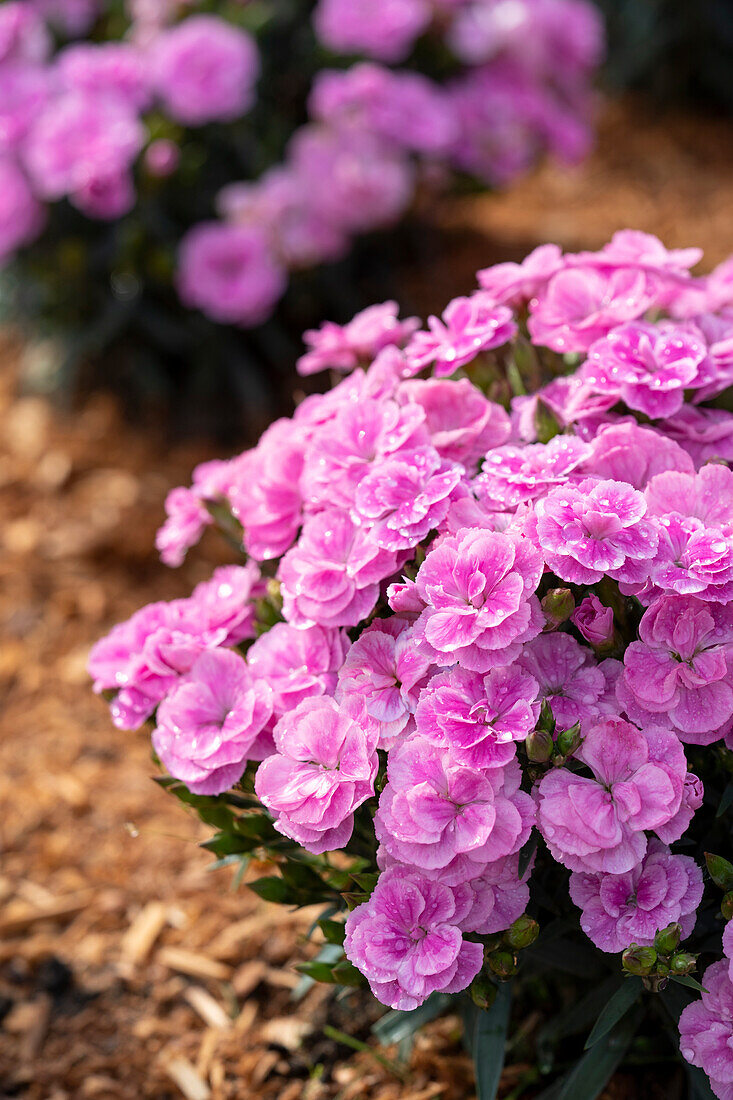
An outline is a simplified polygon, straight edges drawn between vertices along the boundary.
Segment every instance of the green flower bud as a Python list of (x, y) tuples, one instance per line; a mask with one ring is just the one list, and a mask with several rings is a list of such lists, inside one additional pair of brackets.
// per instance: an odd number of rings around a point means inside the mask
[(507, 950), (499, 950), (494, 952), (489, 956), (488, 961), (489, 966), (493, 973), (501, 980), (507, 980), (515, 975), (517, 971), (517, 966), (515, 958), (512, 952)]
[(654, 946), (658, 953), (662, 955), (670, 955), (676, 950), (679, 945), (682, 931), (681, 926), (678, 922), (674, 922), (656, 933), (654, 941)]
[(537, 729), (528, 735), (525, 742), (525, 747), (529, 760), (535, 763), (545, 763), (549, 761), (553, 753), (554, 747), (554, 743), (551, 733), (545, 730)]
[(657, 961), (657, 952), (652, 947), (642, 947), (636, 944), (632, 944), (623, 953), (622, 962), (623, 969), (628, 973), (638, 976), (645, 976), (650, 974), (653, 970)]
[(493, 1004), (496, 998), (498, 990), (496, 984), (487, 977), (480, 973), (474, 980), (469, 988), (469, 994), (474, 1004), (479, 1008), (485, 1010), (489, 1009)]
[(724, 897), (721, 904), (721, 911), (723, 916), (726, 921), (733, 919), (733, 892), (729, 892)]
[(570, 590), (566, 588), (551, 589), (543, 598), (541, 604), (547, 623), (546, 629), (553, 629), (569, 619), (575, 609), (575, 600)]
[(582, 741), (579, 722), (574, 725), (566, 730), (561, 732), (558, 736), (556, 744), (558, 752), (564, 757), (568, 757), (573, 755), (580, 745)]
[(696, 967), (697, 955), (689, 953), (680, 952), (674, 955), (670, 961), (670, 972), (674, 975), (685, 975), (691, 973)]
[(505, 934), (505, 939), (507, 943), (512, 949), (517, 950), (529, 947), (537, 938), (539, 934), (539, 925), (537, 921), (529, 917), (525, 914), (517, 919), (510, 927)]
[(711, 877), (716, 884), (718, 886), (727, 893), (733, 891), (733, 865), (721, 856), (710, 853), (705, 853), (706, 864)]

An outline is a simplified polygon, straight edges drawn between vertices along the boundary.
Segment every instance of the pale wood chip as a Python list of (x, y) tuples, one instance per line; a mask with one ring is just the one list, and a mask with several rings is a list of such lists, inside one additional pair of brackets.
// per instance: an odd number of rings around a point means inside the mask
[(35, 1017), (32, 1021), (30, 1026), (25, 1033), (19, 1051), (21, 1064), (32, 1066), (41, 1050), (46, 1036), (51, 1015), (52, 1003), (51, 997), (43, 993), (34, 1003)]
[(266, 965), (260, 960), (253, 960), (244, 964), (236, 970), (232, 979), (232, 986), (236, 995), (243, 999), (247, 998), (264, 979), (268, 969)]
[(263, 975), (265, 982), (269, 985), (293, 990), (298, 986), (301, 980), (301, 976), (292, 970), (279, 970), (273, 967), (268, 967)]
[(258, 1059), (251, 1077), (251, 1083), (255, 1085), (261, 1084), (269, 1075), (281, 1058), (275, 1051), (265, 1051)]
[(219, 1029), (226, 1029), (231, 1027), (232, 1021), (220, 1003), (204, 989), (198, 986), (191, 986), (184, 994), (184, 998), (194, 1010), (210, 1028)]
[(61, 921), (72, 918), (82, 911), (85, 907), (84, 902), (63, 900), (51, 906), (27, 911), (23, 913), (15, 912), (0, 914), (0, 937), (16, 935), (26, 931), (43, 921)]
[(188, 1060), (180, 1056), (176, 1056), (163, 1062), (164, 1071), (188, 1100), (210, 1100), (211, 1090)]
[(303, 1039), (313, 1031), (313, 1025), (309, 1021), (292, 1016), (271, 1019), (260, 1028), (259, 1037), (263, 1041), (277, 1045), (289, 1051), (295, 1051), (301, 1044)]
[(156, 956), (157, 961), (170, 969), (193, 977), (223, 981), (229, 980), (231, 974), (231, 967), (202, 954), (195, 953), (182, 948), (172, 947), (163, 947), (158, 952)]
[(121, 944), (121, 952), (124, 959), (132, 964), (140, 964), (147, 958), (161, 932), (165, 926), (167, 919), (167, 909), (163, 903), (156, 901), (147, 903), (134, 920), (123, 937)]

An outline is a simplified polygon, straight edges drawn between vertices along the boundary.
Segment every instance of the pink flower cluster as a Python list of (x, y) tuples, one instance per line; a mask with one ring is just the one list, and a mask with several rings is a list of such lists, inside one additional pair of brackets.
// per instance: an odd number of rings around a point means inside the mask
[[(480, 274), (481, 291), (456, 301), (424, 330), (388, 302), (345, 325), (307, 334), (306, 370), (327, 364), (345, 373), (328, 393), (305, 398), (290, 420), (277, 421), (244, 456), (198, 467), (191, 486), (171, 493), (158, 545), (165, 560), (176, 565), (216, 517), (228, 513), (227, 533), (239, 530), (249, 564), (220, 571), (187, 600), (147, 607), (95, 646), (90, 663), (97, 690), (108, 691), (120, 727), (152, 719), (154, 745), (167, 770), (195, 791), (223, 792), (246, 775), (279, 832), (317, 857), (336, 848), (350, 858), (371, 844), (377, 888), (346, 917), (345, 953), (386, 1005), (413, 1009), (433, 992), (463, 990), (483, 966), (480, 937), (504, 930), (524, 912), (533, 895), (529, 837), (542, 840), (537, 858), (559, 881), (556, 863), (570, 871), (569, 895), (586, 935), (605, 953), (653, 943), (657, 932), (675, 922), (691, 936), (704, 889), (701, 869), (689, 854), (676, 851), (703, 804), (703, 785), (691, 764), (706, 773), (733, 743), (733, 474), (728, 466), (731, 414), (704, 404), (727, 383), (720, 342), (733, 336), (733, 290), (721, 306), (721, 280), (690, 275), (696, 251), (669, 252), (654, 238), (626, 230), (596, 254), (565, 255), (552, 246)], [(682, 1014), (682, 1052), (709, 1074), (720, 1097), (731, 1096), (731, 979), (726, 962), (709, 969), (704, 1000)], [(484, 391), (528, 361), (519, 323), (526, 306), (534, 342), (555, 376), (531, 396), (519, 395), (501, 408)], [(685, 374), (681, 409), (649, 396), (668, 392), (693, 363), (700, 388)], [(600, 359), (614, 354), (636, 372), (632, 381), (606, 364), (601, 384)], [(577, 373), (568, 376), (565, 347), (582, 355)]]

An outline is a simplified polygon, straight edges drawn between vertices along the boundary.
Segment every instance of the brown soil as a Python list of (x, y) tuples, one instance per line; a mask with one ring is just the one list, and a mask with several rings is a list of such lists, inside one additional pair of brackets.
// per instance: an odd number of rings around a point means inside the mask
[[(429, 1025), (398, 1075), (368, 1053), (354, 1054), (323, 1035), (324, 1023), (364, 1037), (372, 1009), (363, 1000), (336, 1002), (322, 986), (293, 1001), (294, 963), (312, 951), (303, 941), (314, 914), (283, 912), (231, 887), (227, 870), (209, 871), (210, 856), (196, 846), (206, 832), (154, 783), (146, 737), (115, 732), (103, 703), (90, 693), (84, 659), (92, 641), (147, 600), (180, 596), (207, 574), (222, 552), (213, 540), (178, 573), (160, 567), (151, 548), (166, 490), (186, 479), (193, 463), (211, 455), (201, 445), (173, 451), (123, 425), (108, 400), (95, 397), (72, 417), (53, 414), (40, 399), (14, 396), (19, 351), (8, 338), (0, 347), (0, 632), (0, 699), (3, 733), (0, 745), (0, 1094), (35, 1100), (113, 1100), (174, 1099), (338, 1100), (467, 1100), (474, 1092), (455, 1017)], [(548, 167), (506, 196), (462, 200), (437, 212), (451, 249), (435, 283), (411, 288), (433, 309), (471, 284), (474, 269), (552, 238), (569, 247), (600, 245), (615, 229), (629, 224), (658, 232), (670, 244), (703, 244), (710, 264), (732, 251), (733, 143), (721, 125), (631, 117), (627, 108), (610, 110), (601, 128), (598, 150), (587, 165), (569, 174)], [(655, 1098), (651, 1081), (616, 1078), (605, 1100)], [(528, 1066), (508, 1065), (501, 1095), (516, 1089)]]

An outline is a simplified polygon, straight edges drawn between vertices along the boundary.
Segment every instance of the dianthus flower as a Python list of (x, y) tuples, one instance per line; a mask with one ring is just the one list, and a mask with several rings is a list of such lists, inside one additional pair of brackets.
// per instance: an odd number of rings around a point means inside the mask
[(565, 484), (591, 453), (591, 448), (576, 436), (557, 435), (547, 444), (538, 443), (522, 446), (502, 446), (489, 451), (473, 489), (486, 507), (500, 510), (511, 509), (545, 495), (553, 488)]
[(560, 632), (552, 632), (536, 638), (523, 647), (519, 663), (534, 679), (538, 685), (538, 699), (548, 701), (559, 731), (580, 723), (583, 730), (609, 709), (605, 701), (607, 682), (602, 669), (597, 664), (591, 651), (577, 642), (571, 635)]
[(596, 391), (622, 401), (629, 407), (655, 419), (673, 415), (683, 406), (686, 390), (699, 388), (709, 380), (710, 370), (707, 361), (708, 350), (702, 332), (694, 326), (663, 322), (657, 325), (638, 321), (620, 326), (592, 345), (579, 376)]
[(545, 623), (535, 593), (544, 567), (540, 554), (529, 540), (513, 534), (491, 532), (480, 529), (469, 529), (444, 539), (429, 552), (416, 577), (415, 590), (424, 607), (416, 622), (416, 638), (434, 663), (445, 666), (459, 662), (462, 666), (479, 671), (510, 663), (520, 653), (520, 645), (540, 633)]
[(400, 737), (404, 737), (414, 729), (413, 713), (431, 671), (430, 662), (415, 647), (409, 621), (395, 616), (387, 619), (378, 619), (368, 627), (351, 647), (338, 674), (337, 698), (342, 699), (356, 695), (363, 697), (367, 713), (379, 729), (379, 747), (390, 748)]
[(162, 31), (152, 45), (151, 67), (157, 92), (167, 113), (177, 121), (189, 126), (197, 126), (214, 121), (230, 121), (243, 115), (253, 103), (255, 83), (259, 74), (259, 59), (255, 43), (249, 34), (223, 19), (204, 14), (190, 16), (178, 24)]
[(678, 443), (691, 457), (697, 468), (712, 459), (721, 459), (733, 463), (733, 419), (727, 411), (713, 408), (703, 408), (685, 405), (676, 415), (658, 424), (659, 430)]
[(729, 971), (731, 982), (733, 982), (733, 920), (728, 920), (724, 929), (722, 941), (723, 950), (730, 964)]
[(497, 303), (517, 306), (536, 296), (541, 289), (564, 265), (562, 250), (555, 244), (546, 244), (536, 248), (519, 264), (511, 262), (497, 264), (478, 272), (477, 276), (480, 286), (489, 293)]
[(218, 794), (228, 789), (240, 779), (248, 759), (261, 759), (256, 740), (272, 714), (271, 687), (264, 681), (254, 679), (243, 658), (231, 650), (215, 649), (201, 654), (160, 705), (153, 734), (153, 747), (170, 774), (183, 781), (196, 794)]
[(641, 427), (631, 420), (621, 423), (602, 427), (592, 441), (590, 453), (582, 466), (585, 471), (604, 480), (623, 481), (638, 489), (644, 489), (653, 476), (671, 470), (687, 473), (695, 472), (692, 462), (685, 450), (661, 432)]
[(647, 501), (642, 493), (623, 483), (609, 480), (600, 481), (590, 478), (575, 484), (569, 484), (555, 489), (536, 504), (536, 531), (540, 550), (549, 568), (564, 580), (580, 584), (597, 583), (605, 574), (617, 580), (632, 582), (645, 579), (649, 572), (650, 560), (656, 552), (658, 539), (656, 528), (646, 519)]
[(722, 736), (722, 729), (733, 717), (733, 688), (730, 683), (733, 666), (733, 607), (704, 602), (690, 596), (669, 595), (657, 599), (644, 614), (639, 629), (640, 641), (629, 644), (624, 657), (623, 687), (642, 711), (665, 716), (660, 720), (670, 723), (683, 741), (707, 745)]
[(594, 775), (591, 779), (564, 769), (556, 769), (544, 775), (538, 786), (538, 825), (553, 857), (571, 870), (623, 874), (632, 869), (643, 857), (648, 847), (644, 830), (652, 830), (667, 823), (677, 814), (682, 800), (686, 770), (686, 761), (680, 742), (672, 732), (657, 729), (644, 733), (622, 719), (606, 718), (586, 733), (579, 755)]
[(314, 16), (316, 31), (322, 42), (337, 53), (348, 54), (358, 53), (389, 63), (402, 61), (408, 54), (415, 40), (427, 27), (431, 18), (430, 4), (425, 0), (320, 0)]
[(68, 46), (59, 53), (56, 66), (58, 75), (63, 85), (68, 89), (77, 89), (93, 95), (109, 95), (117, 97), (136, 111), (143, 111), (150, 105), (151, 89), (143, 53), (128, 43), (107, 42), (102, 44), (78, 43)]
[(254, 675), (268, 683), (272, 690), (273, 711), (278, 717), (293, 709), (306, 699), (323, 695), (332, 695), (336, 687), (338, 671), (342, 668), (349, 648), (348, 638), (343, 631), (319, 626), (297, 629), (286, 623), (277, 623), (253, 643), (247, 654), (248, 664)]
[(197, 544), (205, 528), (213, 522), (212, 517), (196, 493), (191, 488), (179, 487), (168, 492), (165, 503), (167, 519), (156, 535), (156, 547), (164, 564), (173, 567), (181, 565), (188, 549)]
[(281, 718), (274, 729), (275, 753), (262, 763), (256, 775), (255, 788), (258, 797), (274, 816), (276, 829), (315, 854), (344, 847), (352, 834), (354, 811), (373, 794), (378, 765), (376, 728), (368, 722), (361, 702), (337, 704), (331, 697), (308, 698)]
[(18, 60), (39, 63), (45, 62), (52, 50), (52, 40), (45, 23), (40, 14), (29, 5), (19, 0), (9, 0), (0, 9), (0, 64)]
[(442, 314), (442, 320), (434, 316), (428, 318), (429, 331), (417, 331), (405, 349), (408, 374), (416, 374), (433, 363), (435, 376), (439, 378), (453, 374), (458, 368), (467, 365), (482, 352), (504, 345), (516, 335), (517, 329), (511, 310), (502, 305), (497, 305), (489, 293), (477, 290), (473, 295), (454, 299)]
[(614, 618), (612, 609), (603, 605), (595, 594), (591, 594), (582, 601), (571, 616), (571, 621), (588, 643), (597, 648), (609, 642), (613, 638)]
[(539, 688), (535, 679), (521, 667), (513, 665), (505, 668), (493, 669), (484, 675), (457, 667), (433, 677), (421, 692), (415, 715), (416, 729), (422, 738), (444, 749), (448, 749), (455, 764), (480, 769), (503, 767), (515, 757), (515, 742), (524, 740), (535, 725), (540, 708), (536, 705)]
[(633, 943), (643, 946), (652, 946), (656, 932), (675, 922), (680, 922), (683, 940), (692, 933), (703, 892), (702, 871), (690, 856), (672, 854), (667, 846), (652, 838), (642, 861), (625, 874), (574, 872), (570, 875), (569, 890), (572, 901), (582, 910), (580, 922), (585, 933), (602, 952), (619, 953)]
[(183, 238), (179, 246), (177, 281), (179, 295), (185, 305), (202, 311), (214, 320), (224, 324), (255, 325), (265, 320), (287, 286), (285, 273), (274, 255), (267, 234), (257, 227), (232, 225), (216, 222), (203, 222), (190, 229)]
[(346, 921), (345, 953), (347, 957), (367, 978), (373, 993), (381, 1003), (402, 1011), (416, 1008), (434, 992), (457, 992), (467, 987), (482, 967), (483, 949), (481, 944), (463, 940), (459, 926), (466, 904), (457, 903), (456, 895), (448, 886), (432, 881), (418, 872), (396, 867), (382, 873), (369, 900), (350, 912)]
[(458, 763), (450, 748), (440, 748), (421, 736), (414, 735), (391, 750), (388, 762), (388, 782), (381, 794), (374, 825), (377, 838), (392, 857), (412, 866), (428, 871), (448, 867), (460, 856), (475, 864), (486, 864), (518, 851), (526, 839), (534, 819), (534, 808), (531, 797), (518, 789), (521, 775), (517, 760), (511, 760), (503, 767), (480, 769)]
[(226, 495), (234, 516), (244, 528), (243, 543), (248, 554), (260, 561), (273, 559), (283, 554), (293, 543), (301, 523), (302, 513), (302, 496), (300, 482), (304, 462), (305, 446), (301, 435), (289, 420), (282, 419), (273, 423), (262, 436), (254, 449), (245, 453), (231, 465)]
[(306, 521), (298, 542), (282, 559), (277, 574), (281, 584), (284, 617), (295, 626), (319, 624), (323, 626), (353, 626), (369, 615), (376, 603), (379, 592), (379, 583), (396, 571), (399, 559), (395, 553), (381, 548), (370, 537), (369, 533), (354, 525), (344, 512), (334, 509), (319, 513)]
[(708, 967), (701, 978), (702, 990), (701, 998), (688, 1005), (682, 1012), (679, 1020), (680, 1048), (683, 1057), (690, 1063), (703, 1069), (708, 1076), (713, 1091), (720, 1100), (733, 1100), (733, 982), (728, 972), (728, 960), (720, 960)]
[(0, 265), (8, 260), (18, 248), (31, 242), (37, 235), (43, 226), (44, 214), (43, 209), (34, 196), (24, 174), (14, 161), (0, 155)]
[(530, 302), (529, 330), (534, 342), (561, 353), (588, 351), (593, 343), (624, 322), (635, 320), (643, 315), (656, 301), (656, 287), (643, 271), (624, 267), (608, 270), (577, 266), (564, 268), (555, 274)]
[(369, 471), (357, 486), (352, 514), (356, 522), (368, 528), (371, 538), (382, 548), (393, 551), (412, 549), (445, 519), (453, 492), (461, 479), (463, 469), (456, 464), (442, 460), (435, 449), (429, 446), (410, 451), (406, 451), (374, 463)]
[(356, 488), (378, 459), (393, 458), (429, 442), (423, 409), (418, 404), (398, 405), (396, 401), (374, 398), (344, 404), (326, 430), (316, 434), (308, 451), (303, 481), (305, 497), (310, 507), (332, 505), (346, 508), (353, 504)]
[(48, 69), (35, 64), (19, 61), (0, 64), (0, 154), (23, 155), (26, 138), (48, 102), (52, 91), (52, 84)]
[(397, 391), (398, 400), (417, 404), (424, 410), (426, 427), (432, 444), (444, 459), (460, 463), (469, 470), (491, 449), (506, 442), (511, 432), (511, 424), (508, 416), (501, 406), (487, 399), (467, 377), (454, 380), (441, 379), (413, 380), (404, 382)]
[(180, 601), (198, 622), (198, 632), (204, 636), (213, 633), (222, 638), (216, 644), (231, 646), (252, 638), (255, 634), (254, 625), (255, 614), (254, 601), (265, 594), (265, 586), (261, 579), (259, 569), (252, 561), (243, 566), (222, 566), (215, 569), (210, 579), (196, 586), (187, 601)]
[(726, 603), (733, 597), (733, 472), (723, 465), (711, 464), (703, 467), (696, 475), (673, 472), (662, 473), (652, 479), (645, 490), (649, 516), (653, 518), (659, 535), (657, 552), (648, 570), (652, 591), (659, 590), (686, 595), (695, 595), (704, 600)]
[(398, 317), (398, 304), (394, 300), (370, 307), (357, 314), (349, 323), (343, 326), (327, 321), (317, 330), (309, 330), (304, 335), (304, 341), (310, 350), (298, 360), (297, 367), (300, 374), (309, 375), (328, 368), (349, 371), (371, 362), (379, 351), (390, 345), (402, 346), (417, 329), (420, 323), (418, 318), (410, 318), (400, 321)]

